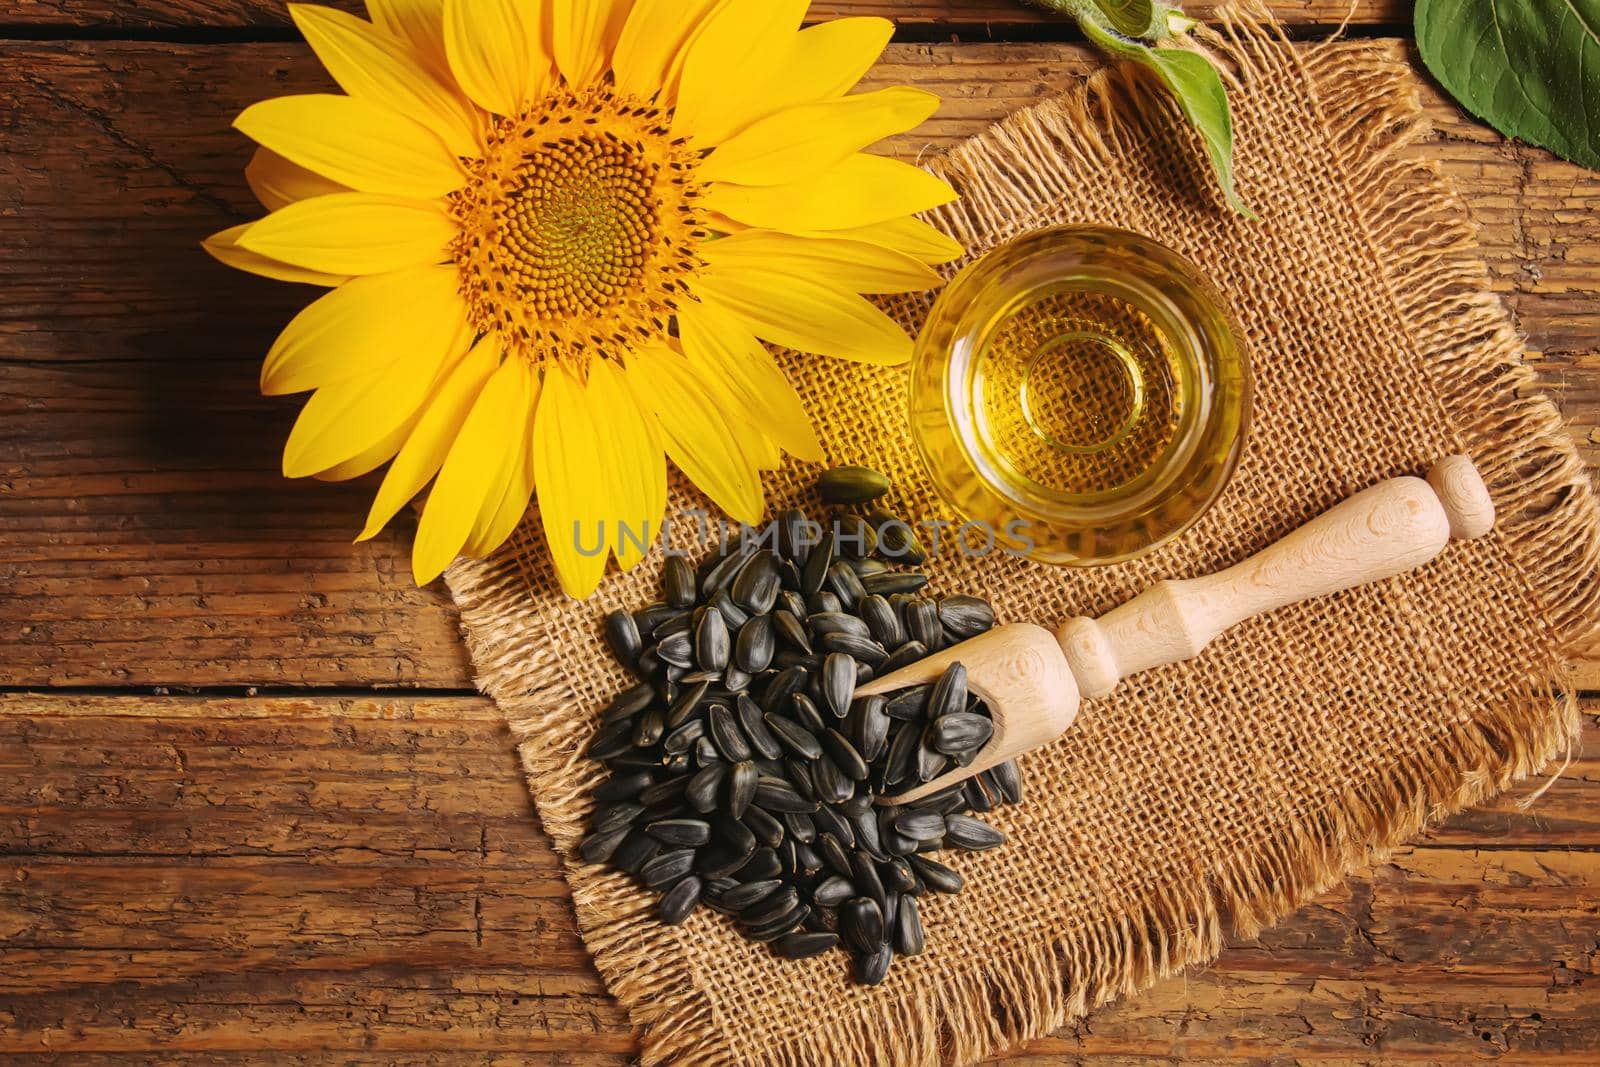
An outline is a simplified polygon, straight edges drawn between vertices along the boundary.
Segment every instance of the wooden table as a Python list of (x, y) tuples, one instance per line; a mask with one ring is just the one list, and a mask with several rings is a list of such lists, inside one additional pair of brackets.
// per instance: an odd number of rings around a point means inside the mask
[[(294, 405), (255, 395), (257, 361), (301, 294), (221, 270), (199, 253), (197, 239), (252, 212), (239, 172), (249, 152), (228, 124), (249, 101), (323, 83), (274, 0), (13, 0), (0, 18), (0, 836), (0, 1055), (88, 1063), (170, 1059), (601, 1064), (626, 1060), (636, 1043), (586, 958), (551, 848), (540, 832), (495, 708), (475, 694), (447, 596), (410, 584), (407, 528), (352, 547), (370, 488), (288, 485), (277, 470)], [(1600, 760), (1578, 758), (1529, 814), (1508, 799), (1466, 815), (1215, 963), (1016, 1053), (1027, 1060), (1461, 1062), (1481, 1058), (1600, 1062)], [(1460, 114), (1417, 77), (1439, 132), (1417, 150), (1438, 161), (1466, 194), (1498, 287), (1526, 335), (1541, 375), (1587, 450), (1600, 407), (1600, 177), (1500, 139)], [(901, 150), (947, 144), (1066, 85), (1096, 62), (1068, 31), (1004, 0), (817, 0), (816, 15), (888, 13), (902, 29), (875, 81), (928, 85), (948, 98), (941, 116)], [(1362, 0), (1350, 31), (1409, 55), (1409, 3)], [(1300, 40), (1326, 37), (1346, 0), (1284, 0), (1274, 6)], [(1576, 683), (1600, 689), (1600, 668), (1583, 665)], [(1591, 713), (1587, 751), (1600, 749)]]

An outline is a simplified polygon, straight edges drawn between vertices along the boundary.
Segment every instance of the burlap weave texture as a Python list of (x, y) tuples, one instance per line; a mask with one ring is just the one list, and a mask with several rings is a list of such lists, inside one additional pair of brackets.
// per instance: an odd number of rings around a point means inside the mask
[[(818, 1064), (968, 1062), (1063, 1025), (1070, 1017), (1218, 952), (1224, 931), (1255, 932), (1428, 823), (1538, 770), (1572, 739), (1577, 716), (1554, 682), (1563, 656), (1590, 637), (1596, 611), (1597, 513), (1584, 473), (1550, 404), (1531, 395), (1519, 343), (1474, 254), (1463, 212), (1434, 170), (1405, 153), (1423, 122), (1402, 71), (1379, 45), (1296, 50), (1261, 29), (1233, 27), (1210, 40), (1233, 67), (1240, 184), (1260, 221), (1239, 220), (1219, 207), (1193, 139), (1169, 103), (1140, 79), (1113, 74), (1014, 118), (934, 164), (965, 197), (936, 220), (976, 252), (1043, 224), (1098, 221), (1150, 234), (1196, 262), (1230, 302), (1256, 364), (1256, 416), (1245, 459), (1219, 506), (1180, 541), (1136, 563), (1083, 572), (945, 553), (929, 565), (935, 591), (984, 593), (1007, 619), (1046, 622), (1108, 610), (1161, 578), (1206, 574), (1240, 560), (1361, 488), (1459, 451), (1472, 454), (1490, 481), (1502, 519), (1491, 538), (1455, 546), (1422, 572), (1247, 622), (1194, 662), (1141, 675), (1086, 710), (1066, 739), (1024, 761), (1028, 801), (993, 817), (1011, 838), (1005, 850), (955, 858), (969, 885), (960, 897), (927, 899), (928, 953), (896, 962), (888, 983), (872, 991), (851, 986), (843, 956), (786, 964), (736, 937), (721, 916), (702, 912), (681, 929), (660, 928), (648, 914), (654, 899), (623, 878), (576, 861), (597, 769), (579, 756), (600, 706), (622, 681), (598, 635), (602, 612), (655, 599), (660, 559), (607, 581), (589, 604), (561, 598), (532, 520), (496, 560), (458, 564), (449, 575), (483, 687), (502, 706), (517, 738), (543, 823), (565, 856), (583, 934), (605, 979), (642, 1028), (645, 1061)], [(893, 507), (915, 518), (945, 516), (906, 437), (904, 372), (792, 357), (786, 365), (812, 410), (832, 460), (877, 466), (897, 483)], [(806, 504), (815, 471), (792, 466), (767, 480), (772, 508)], [(915, 330), (929, 303), (919, 296), (894, 309)], [(678, 482), (669, 510), (706, 506)]]

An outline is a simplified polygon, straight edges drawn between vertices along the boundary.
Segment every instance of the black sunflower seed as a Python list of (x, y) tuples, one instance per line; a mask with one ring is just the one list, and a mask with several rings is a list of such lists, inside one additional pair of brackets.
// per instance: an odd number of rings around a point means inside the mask
[(862, 756), (846, 737), (837, 730), (829, 729), (822, 734), (820, 739), (823, 749), (842, 772), (852, 779), (859, 781), (865, 780), (869, 774), (869, 768)]
[(869, 576), (863, 579), (863, 586), (869, 594), (884, 596), (900, 593), (917, 593), (928, 585), (927, 575), (913, 572), (886, 572)]
[(875, 861), (864, 853), (856, 852), (850, 857), (852, 870), (851, 878), (858, 891), (859, 895), (871, 898), (882, 908), (886, 908), (888, 901), (887, 892), (877, 871)]
[(837, 596), (846, 609), (853, 609), (867, 594), (861, 580), (850, 566), (841, 561), (833, 564), (829, 567), (826, 576), (827, 588)]
[(797, 842), (810, 844), (817, 839), (817, 830), (808, 813), (797, 812), (786, 812), (781, 816), (781, 820), (787, 829), (788, 835), (793, 837)]
[(836, 718), (844, 718), (849, 712), (856, 685), (856, 662), (850, 656), (840, 652), (832, 652), (825, 657), (821, 677), (821, 691), (826, 705)]
[(915, 764), (916, 778), (921, 782), (929, 782), (943, 773), (950, 766), (950, 760), (929, 743), (929, 734), (932, 729), (931, 725), (922, 732), (917, 748)]
[(603, 805), (636, 798), (638, 794), (653, 784), (653, 776), (647, 771), (640, 770), (615, 776), (591, 791), (591, 797), (599, 804)]
[(658, 909), (658, 914), (662, 922), (668, 925), (678, 925), (685, 921), (700, 903), (703, 891), (703, 882), (698, 878), (691, 875), (677, 882), (661, 899)]
[(924, 931), (920, 919), (920, 909), (915, 897), (903, 897), (900, 901), (895, 923), (893, 943), (896, 952), (903, 956), (916, 956), (923, 952), (925, 945)]
[(695, 719), (685, 723), (668, 735), (663, 743), (663, 750), (670, 755), (674, 755), (690, 751), (705, 733), (706, 725), (704, 719)]
[(737, 762), (733, 765), (727, 776), (727, 806), (729, 814), (736, 819), (744, 815), (755, 797), (759, 778), (759, 773), (754, 763), (746, 760)]
[(854, 957), (853, 975), (859, 984), (870, 987), (879, 985), (884, 981), (893, 962), (893, 948), (885, 942), (870, 954), (859, 954)]
[(911, 525), (883, 509), (873, 509), (867, 519), (877, 533), (880, 554), (893, 561), (919, 567), (929, 557)]
[(895, 829), (903, 835), (918, 841), (935, 840), (945, 835), (945, 818), (941, 812), (915, 809), (908, 811), (902, 811), (895, 819)]
[(1023, 787), (1020, 771), (1015, 761), (1008, 761), (992, 768), (986, 773), (998, 788), (1000, 794), (1007, 803), (1014, 804), (1022, 803), (1023, 795)]
[(724, 589), (716, 592), (707, 602), (708, 606), (716, 610), (723, 618), (730, 630), (737, 630), (746, 624), (751, 617), (746, 611), (734, 603), (728, 591)]
[(811, 908), (806, 905), (800, 905), (795, 909), (780, 916), (770, 923), (760, 927), (747, 927), (744, 932), (747, 939), (757, 943), (765, 943), (775, 941), (800, 928), (811, 913)]
[(672, 633), (657, 643), (654, 650), (661, 660), (671, 665), (687, 669), (693, 666), (693, 651), (691, 638), (688, 632)]
[(889, 480), (876, 470), (862, 466), (842, 466), (825, 472), (819, 477), (817, 485), (819, 493), (826, 504), (852, 505), (869, 503), (887, 494), (890, 489)]
[(729, 876), (741, 871), (753, 857), (754, 849), (746, 850), (722, 841), (714, 839), (709, 845), (697, 851), (695, 865), (697, 870), (706, 880)]
[(646, 810), (644, 805), (627, 802), (619, 802), (597, 812), (591, 823), (595, 832), (608, 833), (633, 824)]
[(883, 772), (883, 784), (887, 787), (905, 781), (913, 775), (917, 767), (921, 732), (912, 725), (908, 725), (901, 728), (894, 736), (889, 747), (887, 760)]
[(782, 873), (782, 866), (773, 847), (768, 846), (757, 849), (743, 865), (736, 870), (736, 876), (742, 881), (765, 880), (779, 877)]
[(742, 670), (755, 674), (767, 669), (771, 662), (776, 649), (772, 618), (768, 616), (754, 616), (739, 629), (734, 649), (734, 661)]
[(643, 641), (635, 619), (629, 612), (618, 610), (606, 616), (604, 628), (605, 637), (614, 655), (623, 666), (633, 667), (643, 649)]
[(765, 721), (771, 732), (781, 744), (797, 755), (808, 760), (815, 759), (823, 753), (821, 746), (812, 733), (793, 721), (782, 716), (774, 714), (767, 714)]
[(803, 667), (789, 667), (776, 674), (763, 692), (760, 704), (764, 712), (782, 712), (787, 710), (789, 698), (804, 687), (808, 678), (808, 673)]
[(887, 648), (894, 648), (905, 642), (905, 632), (898, 615), (883, 596), (869, 595), (857, 606), (867, 635)]
[(935, 721), (962, 711), (965, 707), (967, 698), (966, 677), (965, 667), (958, 662), (950, 666), (935, 683), (929, 698), (927, 709), (928, 717)]
[(766, 759), (779, 759), (783, 753), (779, 743), (765, 723), (762, 710), (746, 693), (737, 694), (735, 706), (739, 724), (746, 739), (757, 754)]
[(842, 654), (875, 667), (885, 661), (888, 656), (887, 650), (869, 638), (864, 638), (853, 634), (834, 633), (821, 636), (818, 642), (819, 648), (826, 653)]
[(777, 891), (761, 898), (739, 911), (741, 921), (753, 926), (757, 926), (772, 922), (779, 917), (796, 909), (801, 904), (798, 890), (792, 887), (784, 887)]
[(717, 762), (708, 765), (697, 772), (690, 780), (685, 792), (685, 799), (694, 810), (703, 813), (708, 813), (716, 809), (717, 799), (727, 775), (728, 767), (725, 763)]
[(825, 755), (812, 762), (810, 775), (818, 800), (837, 804), (855, 794), (855, 781), (840, 768), (834, 760)]
[(717, 591), (729, 588), (752, 557), (752, 550), (745, 545), (742, 541), (706, 571), (700, 583), (701, 596), (709, 598)]
[(848, 818), (840, 814), (841, 809), (834, 805), (824, 805), (811, 816), (819, 832), (831, 834), (847, 849), (855, 848), (855, 837), (853, 828)]
[(648, 637), (652, 636), (657, 626), (678, 614), (681, 609), (676, 609), (663, 602), (655, 602), (634, 613), (635, 623), (642, 637)]
[(663, 575), (663, 590), (667, 604), (676, 609), (686, 609), (692, 607), (696, 600), (696, 581), (694, 571), (685, 557), (678, 555), (669, 555), (665, 561)]
[(792, 650), (808, 654), (814, 651), (810, 638), (801, 622), (787, 610), (780, 610), (771, 617), (772, 621), (771, 625), (776, 637), (780, 639)]
[(758, 781), (754, 800), (767, 810), (775, 812), (810, 812), (816, 810), (817, 805), (815, 801), (809, 801), (800, 796), (788, 782), (782, 779), (763, 776)]
[(634, 731), (632, 737), (634, 746), (640, 748), (648, 748), (660, 742), (666, 730), (667, 710), (660, 708), (652, 708), (634, 720)]
[(777, 557), (769, 551), (757, 552), (738, 575), (731, 588), (732, 597), (736, 604), (754, 614), (765, 614), (771, 611), (781, 588), (781, 584)]
[(820, 734), (827, 726), (810, 695), (804, 692), (797, 692), (792, 696), (790, 706), (796, 719), (802, 726), (813, 733)]
[(905, 618), (906, 628), (911, 638), (919, 642), (931, 652), (937, 651), (944, 646), (944, 631), (939, 618), (937, 605), (932, 601), (920, 598), (908, 603)]
[(985, 775), (981, 775), (963, 782), (963, 801), (965, 806), (971, 810), (980, 813), (986, 813), (994, 809), (995, 803), (988, 792), (987, 783), (991, 780)]
[(853, 873), (851, 865), (851, 855), (837, 837), (830, 833), (824, 833), (817, 838), (816, 849), (826, 865), (839, 875), (849, 877)]
[(775, 610), (782, 610), (787, 611), (797, 619), (804, 619), (809, 613), (804, 596), (795, 590), (786, 588), (780, 592), (780, 596)]
[(760, 843), (768, 848), (775, 848), (780, 844), (786, 835), (787, 830), (783, 822), (764, 809), (752, 803), (746, 809), (740, 819), (754, 833)]
[(600, 722), (602, 726), (610, 726), (617, 722), (633, 717), (650, 706), (656, 699), (655, 689), (647, 683), (639, 683), (619, 693), (610, 703), (602, 714)]
[(707, 714), (710, 735), (720, 753), (732, 764), (750, 760), (753, 754), (749, 744), (738, 724), (733, 712), (726, 705), (712, 704)]
[(883, 846), (880, 825), (876, 814), (872, 809), (851, 817), (851, 822), (856, 833), (858, 847), (865, 851), (875, 859), (884, 860), (889, 857)]
[(689, 874), (693, 870), (696, 854), (692, 848), (663, 852), (645, 864), (641, 872), (641, 877), (647, 887), (657, 889), (672, 885)]
[(887, 889), (903, 894), (914, 894), (920, 891), (920, 882), (906, 859), (896, 859), (880, 866), (879, 872)]
[(880, 694), (863, 698), (854, 704), (852, 725), (857, 749), (862, 758), (870, 763), (875, 760), (883, 753), (887, 743), (891, 721), (887, 711), (888, 698)]
[(803, 959), (817, 956), (836, 947), (839, 942), (838, 936), (830, 932), (798, 932), (785, 935), (774, 942), (774, 950), (781, 956), (788, 959)]
[(598, 864), (603, 863), (612, 858), (618, 847), (633, 831), (631, 826), (626, 825), (607, 833), (595, 832), (586, 837), (579, 846), (579, 853), (586, 862)]
[(810, 549), (820, 535), (820, 531), (803, 512), (792, 509), (784, 512), (779, 518), (777, 531), (779, 552), (788, 560), (803, 567), (809, 555)]
[(946, 631), (957, 641), (969, 639), (989, 631), (995, 625), (995, 616), (992, 606), (986, 601), (976, 597), (961, 595), (954, 595), (942, 599), (938, 605), (939, 618)]
[(797, 757), (789, 757), (782, 761), (778, 776), (785, 777), (801, 797), (809, 801), (818, 800), (812, 780), (811, 765), (804, 759)]
[(837, 521), (838, 537), (838, 549), (841, 555), (854, 560), (861, 560), (877, 552), (878, 544), (876, 534), (864, 519), (855, 515), (844, 515)]
[(670, 704), (667, 722), (668, 728), (675, 728), (684, 723), (698, 708), (710, 690), (710, 682), (704, 680), (685, 687), (680, 691)]
[(682, 778), (666, 778), (643, 791), (637, 799), (637, 802), (653, 809), (665, 804), (673, 804), (682, 799), (687, 785), (687, 780)]
[(847, 943), (857, 952), (868, 953), (875, 951), (884, 941), (884, 930), (882, 909), (876, 901), (867, 897), (861, 896), (846, 901), (839, 910), (840, 931)]
[(821, 591), (837, 552), (837, 540), (834, 531), (830, 529), (825, 531), (817, 545), (812, 548), (802, 569), (800, 591), (808, 597)]
[(813, 613), (806, 618), (805, 622), (810, 631), (818, 636), (830, 633), (850, 633), (865, 638), (871, 638), (871, 632), (866, 622), (856, 616), (839, 611)]
[(964, 850), (977, 851), (995, 848), (1004, 844), (1005, 838), (1003, 833), (986, 823), (966, 815), (952, 814), (945, 819), (947, 825), (945, 839), (947, 844)]
[(677, 818), (653, 822), (646, 827), (646, 832), (664, 845), (678, 847), (697, 847), (705, 844), (710, 840), (711, 832), (710, 824), (697, 819)]
[(986, 716), (965, 712), (946, 715), (933, 721), (930, 738), (934, 748), (948, 756), (957, 756), (974, 751), (988, 742), (992, 735), (994, 727), (993, 721)]
[(696, 661), (703, 670), (721, 672), (727, 667), (730, 653), (730, 637), (727, 624), (721, 613), (713, 609), (706, 609), (699, 615), (694, 636)]
[(925, 658), (929, 651), (918, 641), (907, 641), (892, 652), (889, 656), (877, 669), (880, 674), (886, 675)]
[(838, 597), (831, 592), (824, 590), (806, 597), (806, 611), (802, 613), (797, 613), (797, 617), (804, 618), (812, 614), (838, 613), (843, 611), (843, 606)]
[(630, 719), (623, 719), (604, 728), (595, 735), (586, 750), (588, 756), (597, 760), (609, 760), (633, 748), (634, 722)]

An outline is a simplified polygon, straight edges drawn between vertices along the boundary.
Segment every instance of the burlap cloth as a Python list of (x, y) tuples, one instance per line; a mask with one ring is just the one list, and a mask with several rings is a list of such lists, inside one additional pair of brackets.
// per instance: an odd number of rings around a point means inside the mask
[[(597, 634), (602, 611), (655, 599), (660, 559), (606, 582), (593, 602), (575, 604), (559, 595), (534, 522), (494, 561), (459, 564), (449, 573), (482, 685), (509, 717), (544, 826), (566, 858), (579, 923), (601, 973), (641, 1029), (645, 1060), (753, 1064), (971, 1061), (1059, 1027), (1075, 1015), (1217, 953), (1226, 930), (1248, 936), (1431, 822), (1529, 776), (1572, 743), (1578, 716), (1556, 681), (1564, 655), (1589, 634), (1596, 608), (1597, 509), (1554, 407), (1531, 395), (1518, 341), (1476, 258), (1464, 213), (1434, 169), (1403, 152), (1423, 128), (1410, 77), (1377, 46), (1296, 50), (1266, 31), (1232, 26), (1211, 41), (1234, 67), (1239, 182), (1261, 220), (1244, 222), (1219, 207), (1198, 146), (1167, 100), (1141, 80), (1113, 74), (1017, 116), (934, 163), (965, 197), (936, 220), (977, 252), (1032, 227), (1084, 220), (1152, 234), (1199, 264), (1230, 301), (1256, 361), (1257, 413), (1245, 460), (1217, 509), (1179, 542), (1131, 565), (1084, 571), (946, 555), (930, 566), (937, 590), (987, 593), (1005, 617), (1048, 623), (1108, 609), (1160, 579), (1208, 573), (1249, 555), (1355, 491), (1458, 451), (1473, 454), (1489, 480), (1502, 516), (1494, 536), (1459, 545), (1419, 573), (1247, 622), (1190, 664), (1150, 672), (1091, 706), (1059, 744), (1024, 761), (1028, 800), (994, 818), (1011, 838), (1005, 850), (955, 857), (967, 891), (925, 900), (928, 953), (896, 962), (884, 987), (853, 987), (843, 955), (787, 964), (734, 936), (724, 918), (703, 910), (681, 929), (662, 928), (647, 916), (654, 899), (623, 877), (575, 862), (597, 768), (579, 756), (599, 707), (621, 681)], [(894, 477), (897, 509), (917, 519), (943, 514), (905, 434), (905, 373), (798, 357), (788, 362), (834, 461), (868, 463)], [(792, 467), (767, 480), (773, 507), (805, 502), (815, 470)], [(895, 308), (913, 329), (928, 306), (919, 296)], [(679, 482), (670, 509), (706, 506)]]

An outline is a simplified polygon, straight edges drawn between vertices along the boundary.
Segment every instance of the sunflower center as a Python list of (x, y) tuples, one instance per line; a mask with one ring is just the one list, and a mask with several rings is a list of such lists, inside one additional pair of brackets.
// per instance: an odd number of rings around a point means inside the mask
[(454, 251), (476, 327), (499, 336), (506, 349), (537, 363), (550, 358), (565, 360), (581, 371), (590, 357), (663, 335), (689, 275), (700, 265), (694, 248), (705, 235), (696, 213), (695, 157), (671, 137), (667, 114), (601, 89), (577, 97), (564, 93), (541, 103), (519, 118), (498, 120), (483, 157), (472, 165), (472, 181), (452, 201), (462, 235)]

